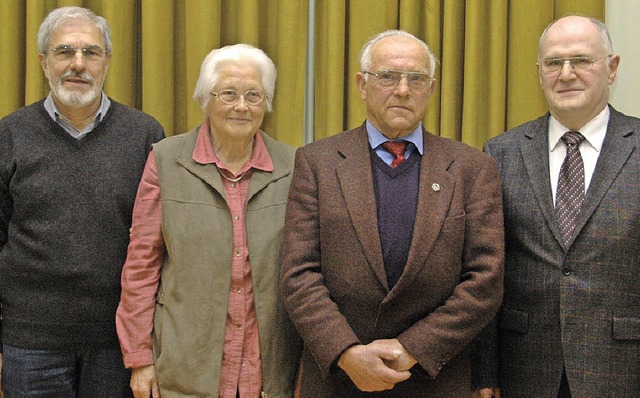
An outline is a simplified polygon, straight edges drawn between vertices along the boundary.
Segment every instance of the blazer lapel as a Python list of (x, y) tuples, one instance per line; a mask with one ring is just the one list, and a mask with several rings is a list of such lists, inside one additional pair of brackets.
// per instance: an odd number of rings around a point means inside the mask
[(621, 114), (610, 107), (611, 113), (606, 135), (600, 155), (599, 155), (592, 179), (586, 193), (585, 201), (578, 217), (573, 240), (580, 232), (594, 212), (609, 189), (611, 185), (631, 155), (636, 146), (636, 140), (631, 139), (634, 133), (634, 125), (627, 122)]
[(346, 206), (357, 236), (362, 246), (364, 254), (371, 267), (373, 272), (383, 286), (388, 289), (382, 254), (381, 244), (379, 236), (376, 199), (373, 184), (373, 177), (371, 167), (370, 148), (365, 127), (361, 127), (349, 133), (345, 133), (345, 139), (338, 151), (345, 159), (337, 166), (336, 171), (340, 187)]
[(527, 173), (529, 180), (542, 213), (551, 231), (559, 243), (563, 246), (563, 239), (556, 220), (550, 180), (549, 163), (548, 124), (549, 113), (531, 124), (531, 128), (524, 133), (522, 145), (520, 145), (521, 154)]

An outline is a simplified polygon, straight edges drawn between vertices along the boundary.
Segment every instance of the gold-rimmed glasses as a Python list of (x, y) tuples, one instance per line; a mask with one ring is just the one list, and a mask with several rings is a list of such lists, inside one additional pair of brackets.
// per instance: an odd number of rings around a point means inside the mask
[(235, 105), (239, 101), (240, 97), (243, 97), (245, 102), (249, 105), (255, 106), (260, 104), (267, 96), (259, 90), (248, 90), (243, 95), (234, 90), (222, 90), (217, 93), (211, 92), (210, 94), (216, 97), (223, 103), (229, 105)]

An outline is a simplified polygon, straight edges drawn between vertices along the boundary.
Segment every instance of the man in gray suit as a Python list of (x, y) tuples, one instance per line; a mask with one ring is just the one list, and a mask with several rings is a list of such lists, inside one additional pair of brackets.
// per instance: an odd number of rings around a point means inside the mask
[(640, 397), (640, 285), (637, 280), (640, 270), (640, 154), (638, 148), (640, 120), (620, 113), (608, 105), (609, 87), (616, 77), (620, 56), (613, 53), (610, 37), (604, 24), (593, 18), (570, 16), (554, 21), (543, 33), (539, 43), (538, 60), (539, 77), (550, 111), (547, 115), (517, 127), (489, 141), (484, 150), (497, 160), (502, 179), (506, 242), (504, 302), (496, 320), (479, 341), (474, 378), (475, 387), (496, 387), (476, 391), (477, 396), (501, 395), (507, 397)]

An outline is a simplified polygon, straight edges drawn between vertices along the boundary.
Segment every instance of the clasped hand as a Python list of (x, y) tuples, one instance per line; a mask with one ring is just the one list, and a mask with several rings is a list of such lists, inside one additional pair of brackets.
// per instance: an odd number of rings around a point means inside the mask
[(412, 374), (408, 371), (417, 361), (404, 347), (397, 339), (385, 339), (383, 340), (376, 340), (366, 345), (355, 345), (344, 351), (338, 362), (338, 366), (345, 371), (353, 382), (360, 390), (369, 392), (374, 391), (380, 391), (392, 389), (397, 383), (407, 380)]

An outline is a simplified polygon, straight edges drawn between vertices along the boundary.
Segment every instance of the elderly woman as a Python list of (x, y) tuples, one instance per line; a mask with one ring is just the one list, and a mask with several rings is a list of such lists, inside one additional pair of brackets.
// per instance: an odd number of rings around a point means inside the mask
[(289, 397), (293, 395), (295, 372), (300, 350), (299, 338), (286, 316), (278, 297), (278, 285), (285, 208), (292, 172), (295, 149), (274, 140), (260, 130), (265, 112), (271, 110), (276, 77), (276, 67), (263, 51), (244, 43), (215, 50), (204, 59), (194, 95), (205, 113), (204, 123), (188, 133), (168, 138), (155, 145), (147, 161), (135, 203), (129, 250), (122, 277), (122, 294), (116, 321), (125, 365), (133, 370), (130, 384), (136, 397), (184, 397)]

